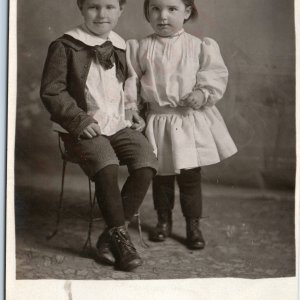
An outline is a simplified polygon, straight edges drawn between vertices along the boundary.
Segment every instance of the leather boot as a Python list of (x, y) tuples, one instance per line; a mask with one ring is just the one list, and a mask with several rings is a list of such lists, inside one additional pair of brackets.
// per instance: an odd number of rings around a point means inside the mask
[(167, 237), (171, 235), (172, 229), (172, 211), (157, 211), (158, 217), (158, 223), (154, 229), (150, 234), (150, 240), (156, 242), (160, 242), (165, 241)]
[(115, 227), (109, 230), (111, 238), (111, 250), (114, 255), (116, 263), (116, 267), (120, 270), (125, 271), (129, 271), (141, 265), (142, 265), (142, 260), (138, 254), (137, 251), (132, 243), (128, 233), (125, 226), (121, 226), (119, 227)]
[(187, 244), (188, 248), (193, 249), (203, 249), (205, 246), (205, 242), (200, 229), (199, 228), (199, 218), (186, 218), (186, 226)]
[(111, 239), (107, 228), (106, 228), (101, 235), (100, 235), (96, 244), (96, 261), (101, 263), (110, 265), (114, 265), (115, 261), (114, 257), (111, 251)]

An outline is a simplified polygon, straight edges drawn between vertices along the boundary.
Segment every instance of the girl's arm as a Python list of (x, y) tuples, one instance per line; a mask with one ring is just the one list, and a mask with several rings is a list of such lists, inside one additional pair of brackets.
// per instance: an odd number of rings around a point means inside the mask
[(65, 48), (61, 42), (57, 41), (50, 45), (44, 68), (41, 85), (40, 96), (45, 106), (51, 115), (51, 120), (59, 124), (77, 139), (87, 126), (93, 123), (97, 123), (96, 121), (77, 105), (76, 100), (71, 96), (67, 90), (67, 79), (68, 69), (67, 58)]
[(128, 77), (126, 80), (124, 89), (125, 97), (125, 107), (127, 118), (128, 119), (133, 122), (132, 128), (139, 131), (143, 131), (145, 127), (145, 123), (143, 119), (139, 114), (139, 106), (141, 105), (140, 94), (140, 78), (142, 74), (138, 62), (138, 54), (139, 44), (137, 40), (128, 40), (126, 47), (126, 58), (128, 70)]
[(212, 106), (216, 104), (218, 100), (220, 100), (225, 92), (228, 80), (228, 71), (222, 58), (218, 44), (212, 39), (208, 38), (204, 38), (201, 45), (200, 62), (200, 68), (197, 74), (196, 79), (196, 84), (194, 88), (195, 91), (201, 91), (204, 95), (204, 105)]

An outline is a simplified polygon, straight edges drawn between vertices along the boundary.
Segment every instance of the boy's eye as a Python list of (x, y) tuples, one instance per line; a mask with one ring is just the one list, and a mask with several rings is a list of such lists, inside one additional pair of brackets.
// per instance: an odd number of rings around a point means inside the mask
[(106, 9), (110, 10), (116, 8), (112, 5), (108, 5), (107, 4)]
[(177, 8), (175, 7), (170, 7), (169, 10), (170, 11), (172, 12), (177, 11)]

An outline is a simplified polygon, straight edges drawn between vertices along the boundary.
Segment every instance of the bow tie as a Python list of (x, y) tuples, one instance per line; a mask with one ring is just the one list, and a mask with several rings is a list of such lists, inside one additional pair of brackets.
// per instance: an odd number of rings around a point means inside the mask
[(118, 54), (115, 50), (113, 45), (111, 41), (106, 41), (101, 46), (97, 45), (93, 47), (94, 50), (97, 58), (100, 64), (104, 69), (105, 70), (111, 69), (115, 63), (116, 66), (116, 75), (119, 81), (122, 82), (125, 80), (125, 68), (120, 59)]

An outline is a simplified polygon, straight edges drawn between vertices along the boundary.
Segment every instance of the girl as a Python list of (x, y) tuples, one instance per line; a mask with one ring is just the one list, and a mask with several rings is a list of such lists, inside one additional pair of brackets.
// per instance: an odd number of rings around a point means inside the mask
[[(205, 243), (199, 228), (199, 222), (202, 212), (201, 183), (200, 167), (216, 163), (236, 153), (237, 149), (228, 132), (224, 121), (215, 105), (217, 101), (221, 99), (225, 91), (228, 78), (228, 72), (220, 53), (219, 47), (215, 41), (208, 38), (200, 39), (185, 32), (182, 25), (187, 21), (197, 16), (197, 10), (193, 0), (144, 0), (144, 14), (154, 31), (153, 34), (139, 41), (134, 40), (128, 41), (127, 56), (129, 63), (130, 78), (126, 81), (127, 99), (128, 103), (138, 101), (147, 104), (147, 120), (146, 135), (157, 155), (159, 163), (158, 175), (153, 182), (153, 191), (154, 205), (158, 215), (158, 224), (150, 236), (153, 241), (163, 241), (171, 234), (172, 224), (172, 211), (174, 204), (174, 185), (176, 177), (179, 186), (181, 207), (186, 223), (187, 244), (189, 248), (196, 249), (204, 248)], [(139, 94), (141, 99), (135, 96)]]

